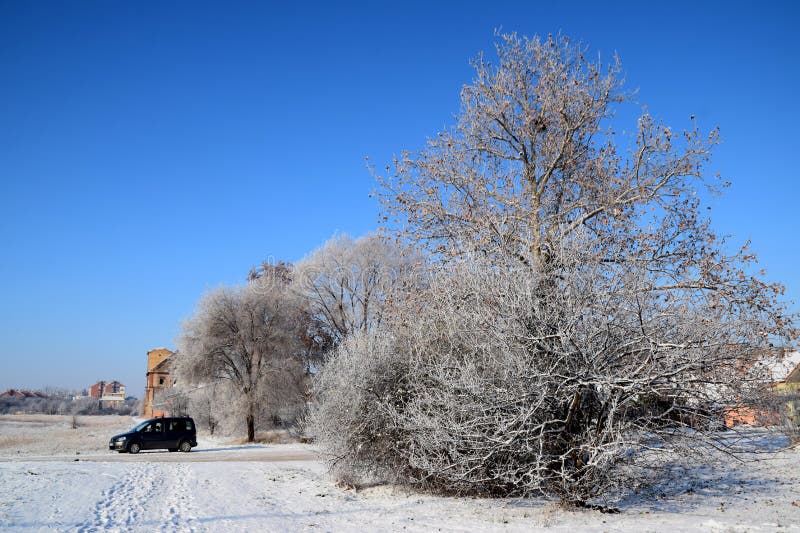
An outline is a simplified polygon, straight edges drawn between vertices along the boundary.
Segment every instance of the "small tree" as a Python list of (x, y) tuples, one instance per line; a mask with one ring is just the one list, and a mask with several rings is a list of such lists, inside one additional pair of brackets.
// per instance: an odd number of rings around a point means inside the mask
[(298, 303), (289, 290), (288, 270), (277, 268), (256, 277), (245, 287), (217, 289), (206, 294), (200, 302), (194, 317), (185, 323), (178, 353), (177, 370), (180, 380), (188, 384), (206, 384), (221, 380), (227, 381), (235, 394), (239, 412), (243, 415), (248, 442), (254, 441), (257, 417), (264, 404), (264, 391), (272, 391), (280, 404), (297, 401), (296, 397), (286, 397), (281, 394), (286, 376), (302, 370), (298, 362), (300, 350), (301, 323)]
[(372, 234), (354, 240), (346, 235), (334, 237), (301, 261), (295, 272), (295, 289), (309, 302), (309, 313), (324, 335), (331, 339), (331, 344), (337, 344), (348, 334), (376, 327), (383, 319), (386, 308), (394, 296), (416, 281), (415, 276), (421, 269), (423, 260), (421, 255), (399, 246), (395, 242), (376, 234)]

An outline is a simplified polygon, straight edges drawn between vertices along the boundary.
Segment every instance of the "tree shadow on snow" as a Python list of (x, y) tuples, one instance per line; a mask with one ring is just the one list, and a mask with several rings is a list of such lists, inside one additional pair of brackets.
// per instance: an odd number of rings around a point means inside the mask
[(756, 497), (767, 497), (778, 492), (779, 487), (785, 483), (780, 466), (770, 466), (770, 462), (778, 457), (777, 453), (788, 448), (788, 438), (761, 430), (755, 431), (731, 432), (728, 443), (733, 454), (719, 453), (715, 460), (666, 464), (654, 469), (640, 490), (623, 497), (616, 505), (623, 511), (630, 509), (670, 512), (679, 512), (707, 505), (710, 499), (721, 499), (732, 508)]
[[(687, 458), (683, 461), (651, 466), (641, 475), (639, 488), (625, 487), (622, 494), (602, 496), (588, 502), (590, 510), (592, 504), (599, 504), (595, 510), (643, 511), (669, 513), (684, 512), (704, 506), (708, 506), (710, 501), (719, 500), (731, 508), (740, 507), (748, 500), (771, 497), (779, 493), (781, 486), (788, 482), (782, 474), (785, 468), (792, 468), (791, 459), (783, 458), (778, 460), (788, 465), (770, 465), (770, 461), (775, 460), (780, 452), (788, 449), (790, 445), (789, 439), (777, 432), (760, 428), (744, 428), (726, 432), (718, 441), (731, 453), (720, 452), (712, 459), (704, 461), (699, 458)], [(507, 506), (535, 510), (550, 505), (558, 505), (558, 498), (533, 497), (504, 500)], [(583, 512), (588, 507), (575, 507)]]

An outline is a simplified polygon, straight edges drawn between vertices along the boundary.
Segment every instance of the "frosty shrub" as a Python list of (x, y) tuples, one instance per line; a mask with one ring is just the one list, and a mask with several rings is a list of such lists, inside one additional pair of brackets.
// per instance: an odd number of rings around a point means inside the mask
[(403, 383), (409, 379), (409, 361), (398, 354), (389, 334), (381, 330), (363, 330), (345, 338), (336, 349), (322, 372), (316, 377), (314, 390), (317, 401), (310, 414), (308, 432), (320, 442), (338, 480), (353, 485), (374, 479), (402, 480), (403, 462), (403, 450), (409, 441), (400, 434), (404, 425), (396, 418), (399, 414), (392, 405), (396, 398), (403, 393)]
[(758, 376), (741, 374), (740, 363), (747, 355), (698, 310), (688, 308), (685, 301), (651, 302), (633, 272), (627, 274), (632, 291), (619, 292), (620, 279), (602, 276), (599, 271), (576, 265), (553, 285), (531, 272), (500, 269), (486, 262), (461, 260), (441, 271), (429, 288), (410, 299), (393, 317), (391, 330), (381, 329), (346, 338), (315, 383), (319, 402), (312, 427), (339, 478), (349, 484), (382, 478), (436, 492), (501, 496), (549, 494), (574, 503), (596, 499), (613, 500), (657, 474), (659, 464), (674, 457), (711, 451), (717, 446), (727, 398), (746, 398)]

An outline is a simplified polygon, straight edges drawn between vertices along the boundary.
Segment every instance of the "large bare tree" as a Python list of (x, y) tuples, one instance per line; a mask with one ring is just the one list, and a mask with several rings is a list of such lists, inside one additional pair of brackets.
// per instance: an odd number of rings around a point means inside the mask
[(211, 290), (201, 299), (194, 316), (185, 323), (179, 345), (177, 366), (180, 381), (186, 385), (211, 383), (221, 381), (229, 383), (228, 390), (235, 392), (238, 411), (244, 420), (248, 441), (254, 441), (257, 417), (268, 404), (274, 409), (305, 402), (301, 391), (294, 385), (302, 379), (304, 368), (301, 360), (303, 327), (302, 311), (289, 287), (288, 269), (284, 264), (272, 269), (267, 269), (244, 286)]
[(511, 34), (500, 37), (495, 65), (478, 56), (475, 81), (462, 90), (461, 109), (456, 125), (435, 137), (417, 154), (404, 153), (396, 162), (394, 174), (381, 178), (383, 204), (404, 236), (415, 244), (426, 246), (444, 260), (475, 252), (512, 268), (523, 268), (542, 276), (542, 283), (549, 284), (560, 278), (559, 250), (579, 238), (585, 249), (581, 261), (600, 265), (608, 277), (636, 269), (644, 274), (641, 292), (660, 300), (682, 298), (695, 307), (707, 306), (721, 328), (737, 323), (734, 339), (765, 347), (769, 341), (798, 335), (781, 297), (785, 289), (754, 272), (755, 257), (746, 244), (735, 250), (714, 232), (699, 199), (701, 192), (718, 193), (725, 184), (717, 177), (708, 178), (702, 168), (718, 138), (716, 130), (703, 137), (696, 126), (680, 133), (643, 113), (629, 136), (618, 133), (609, 122), (618, 106), (631, 98), (622, 89), (617, 58), (605, 64), (588, 59), (585, 48), (564, 37), (526, 38)]
[(731, 253), (702, 214), (698, 191), (717, 192), (723, 184), (704, 176), (703, 167), (717, 138), (716, 131), (703, 138), (696, 128), (678, 134), (646, 114), (639, 117), (633, 137), (619, 136), (609, 125), (616, 106), (630, 99), (622, 90), (617, 59), (606, 65), (588, 59), (584, 49), (565, 38), (527, 39), (512, 34), (500, 37), (496, 65), (478, 57), (475, 81), (463, 89), (457, 125), (437, 135), (419, 154), (406, 153), (396, 161), (394, 174), (380, 178), (389, 225), (413, 244), (426, 246), (441, 265), (430, 286), (403, 299), (404, 306), (377, 330), (347, 338), (317, 381), (319, 403), (313, 427), (342, 478), (379, 474), (437, 491), (501, 495), (548, 493), (577, 504), (618, 496), (670, 459), (721, 447), (727, 440), (717, 431), (726, 409), (756, 395), (765, 378), (758, 363), (771, 341), (797, 337), (780, 296), (783, 288), (751, 272), (754, 258), (744, 247)]

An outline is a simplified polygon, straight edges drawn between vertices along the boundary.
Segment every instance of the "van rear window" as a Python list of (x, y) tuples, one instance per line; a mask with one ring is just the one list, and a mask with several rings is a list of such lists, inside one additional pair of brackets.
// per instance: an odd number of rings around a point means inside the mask
[(169, 421), (167, 425), (168, 432), (172, 432), (193, 431), (193, 424), (191, 420), (179, 419), (175, 419)]

